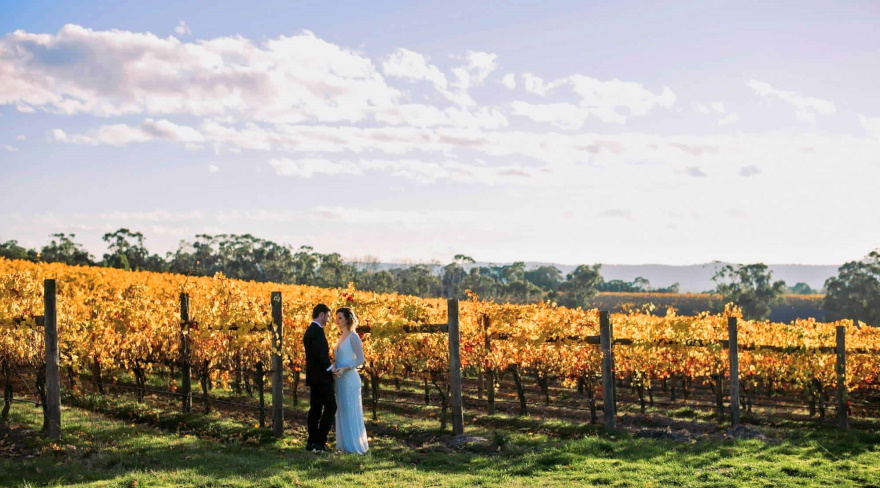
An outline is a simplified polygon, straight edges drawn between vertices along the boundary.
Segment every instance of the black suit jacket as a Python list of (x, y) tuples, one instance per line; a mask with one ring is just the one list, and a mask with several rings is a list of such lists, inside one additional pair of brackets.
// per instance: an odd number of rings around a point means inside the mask
[(313, 322), (307, 329), (303, 337), (303, 342), (306, 355), (306, 385), (310, 386), (317, 384), (333, 384), (333, 374), (326, 369), (332, 365), (329, 354), (329, 347), (323, 329), (318, 324)]

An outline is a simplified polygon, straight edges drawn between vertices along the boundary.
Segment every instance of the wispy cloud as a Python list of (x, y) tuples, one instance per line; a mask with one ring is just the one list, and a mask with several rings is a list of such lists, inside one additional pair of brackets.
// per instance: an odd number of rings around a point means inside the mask
[(861, 125), (871, 136), (875, 138), (880, 139), (880, 117), (869, 117), (859, 114), (858, 117)]
[(746, 84), (759, 95), (763, 97), (774, 97), (782, 100), (790, 104), (794, 107), (797, 118), (802, 121), (809, 122), (817, 122), (817, 115), (832, 115), (836, 110), (834, 103), (830, 101), (814, 97), (800, 95), (796, 92), (777, 89), (768, 83), (754, 80), (751, 80)]
[(745, 177), (749, 177), (757, 175), (761, 173), (761, 169), (754, 165), (750, 165), (742, 167), (739, 171), (739, 175)]
[(695, 166), (684, 168), (683, 172), (688, 176), (695, 177), (699, 178), (709, 176), (700, 168)]
[(185, 21), (181, 20), (175, 28), (175, 32), (180, 36), (189, 35), (193, 34), (192, 33), (189, 27)]

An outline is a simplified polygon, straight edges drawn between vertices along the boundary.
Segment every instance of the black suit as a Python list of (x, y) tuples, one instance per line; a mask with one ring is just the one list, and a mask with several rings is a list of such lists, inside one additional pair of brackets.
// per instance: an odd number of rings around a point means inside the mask
[(322, 446), (326, 444), (327, 439), (330, 428), (335, 422), (335, 415), (337, 408), (333, 384), (334, 376), (328, 369), (331, 365), (329, 353), (329, 347), (322, 327), (313, 321), (305, 332), (303, 340), (306, 356), (306, 383), (310, 388), (310, 408), (308, 414), (308, 445), (317, 444)]

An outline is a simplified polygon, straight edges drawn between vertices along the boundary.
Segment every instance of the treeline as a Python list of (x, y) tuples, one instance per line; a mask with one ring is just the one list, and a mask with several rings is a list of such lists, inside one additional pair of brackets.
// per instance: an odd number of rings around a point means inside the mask
[[(615, 313), (635, 311), (661, 316), (665, 316), (668, 308), (673, 307), (678, 315), (689, 316), (697, 315), (703, 312), (722, 313), (726, 303), (725, 297), (717, 293), (692, 293), (670, 294), (644, 293), (600, 293), (591, 300), (591, 307)], [(771, 305), (767, 320), (779, 323), (788, 323), (797, 319), (815, 319), (823, 322), (827, 316), (823, 306), (824, 297), (821, 295), (789, 294), (782, 295), (779, 301)]]
[[(590, 308), (596, 306), (594, 297), (600, 292), (672, 294), (680, 291), (677, 283), (665, 288), (653, 288), (647, 279), (637, 277), (631, 282), (620, 280), (605, 281), (601, 274), (601, 265), (579, 265), (567, 275), (553, 265), (527, 269), (524, 262), (502, 265), (478, 266), (471, 257), (457, 254), (449, 264), (418, 264), (385, 270), (377, 258), (368, 258), (355, 262), (346, 261), (339, 253), (322, 254), (307, 246), (296, 248), (245, 234), (197, 235), (192, 242), (182, 241), (178, 249), (163, 256), (148, 251), (143, 233), (122, 229), (102, 235), (108, 251), (98, 260), (76, 242), (74, 234), (52, 233), (50, 242), (38, 250), (21, 247), (15, 239), (0, 243), (0, 257), (77, 265), (103, 266), (123, 269), (211, 276), (219, 272), (236, 279), (327, 287), (345, 287), (351, 281), (361, 290), (383, 293), (396, 293), (426, 297), (465, 298), (468, 289), (484, 299), (500, 302), (525, 303), (547, 300), (569, 307)], [(871, 323), (880, 323), (880, 255), (875, 251), (862, 260), (849, 262), (840, 268), (840, 275), (826, 280), (827, 293), (822, 302), (829, 319), (852, 318)], [(741, 307), (746, 318), (766, 319), (787, 293), (809, 295), (817, 292), (803, 282), (789, 287), (782, 281), (774, 281), (766, 264), (726, 266), (715, 274), (716, 288), (708, 292), (719, 294), (723, 303), (733, 302)]]
[(555, 266), (542, 266), (528, 271), (524, 262), (498, 266), (476, 266), (474, 259), (458, 254), (449, 264), (416, 264), (399, 268), (383, 269), (377, 258), (369, 258), (356, 262), (345, 261), (339, 253), (322, 254), (307, 246), (296, 248), (246, 234), (197, 235), (193, 242), (182, 241), (177, 250), (162, 256), (148, 251), (143, 233), (123, 228), (101, 236), (107, 244), (107, 252), (98, 260), (75, 241), (75, 234), (52, 233), (50, 242), (38, 250), (23, 248), (14, 239), (0, 244), (0, 256), (12, 259), (110, 267), (123, 269), (211, 276), (221, 271), (225, 276), (236, 279), (329, 287), (343, 287), (352, 281), (359, 289), (383, 293), (393, 292), (424, 297), (466, 298), (466, 290), (471, 290), (483, 298), (503, 302), (524, 303), (548, 300), (574, 307), (587, 307), (589, 299), (601, 291), (678, 293), (678, 283), (668, 288), (653, 289), (648, 280), (640, 277), (631, 282), (619, 280), (604, 281), (601, 276), (601, 265), (582, 265), (565, 275)]

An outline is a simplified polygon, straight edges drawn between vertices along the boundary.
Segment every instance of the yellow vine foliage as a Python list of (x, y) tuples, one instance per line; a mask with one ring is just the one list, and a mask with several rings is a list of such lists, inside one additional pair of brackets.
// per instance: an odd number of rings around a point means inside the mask
[[(201, 277), (19, 261), (0, 259), (0, 361), (14, 366), (39, 365), (43, 359), (42, 331), (35, 318), (43, 313), (43, 278), (58, 279), (58, 321), (62, 366), (85, 372), (97, 362), (105, 369), (144, 369), (173, 365), (180, 360), (182, 335), (187, 335), (191, 345), (190, 362), (197, 374), (222, 382), (230, 380), (230, 371), (253, 368), (258, 361), (269, 367), (272, 345), (270, 292), (282, 292), (284, 338), (281, 352), (288, 371), (302, 371), (304, 356), (301, 340), (315, 304), (324, 303), (333, 308), (351, 305), (370, 332), (364, 336), (367, 374), (377, 377), (417, 375), (429, 381), (446, 382), (448, 347), (445, 334), (405, 333), (406, 326), (447, 322), (446, 300), (357, 291), (353, 286), (336, 289), (231, 280), (221, 275)], [(531, 370), (545, 377), (556, 377), (570, 385), (579, 379), (596, 388), (601, 372), (601, 350), (584, 339), (599, 334), (599, 311), (573, 310), (547, 303), (520, 305), (489, 303), (473, 295), (460, 303), (461, 357), (464, 369), (503, 371), (515, 367)], [(856, 349), (880, 352), (880, 329), (846, 320), (829, 324), (803, 319), (789, 324), (740, 320), (738, 333), (741, 346), (767, 345), (791, 349), (783, 352), (746, 350), (740, 354), (740, 369), (743, 380), (793, 384), (806, 388), (809, 384), (833, 385), (835, 356), (806, 348), (835, 346), (835, 326), (844, 325), (849, 353), (847, 382), (852, 390), (877, 387), (880, 374), (880, 355), (855, 353)], [(727, 339), (727, 317), (740, 315), (734, 307), (721, 314), (679, 316), (671, 309), (664, 318), (637, 311), (611, 315), (614, 337), (632, 339), (634, 344), (615, 347), (616, 373), (639, 381), (695, 378), (728, 374), (728, 352), (716, 343)], [(190, 324), (181, 324), (180, 293), (189, 294)], [(706, 347), (687, 347), (698, 342)]]

